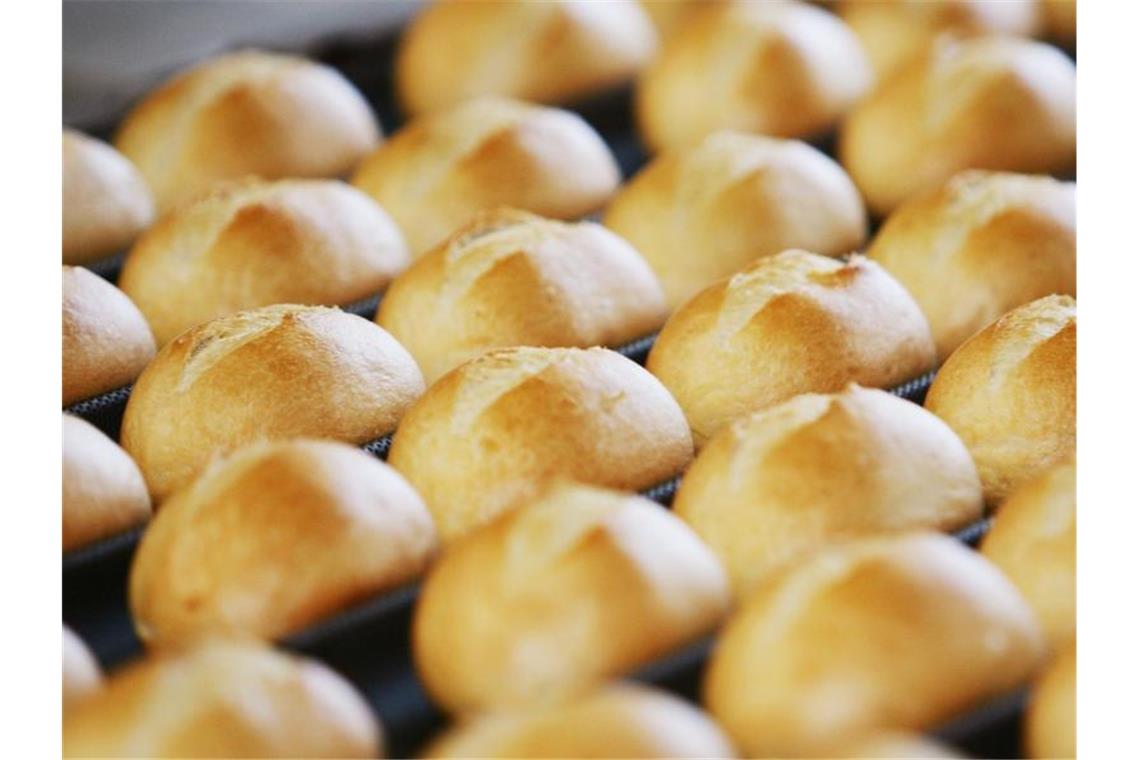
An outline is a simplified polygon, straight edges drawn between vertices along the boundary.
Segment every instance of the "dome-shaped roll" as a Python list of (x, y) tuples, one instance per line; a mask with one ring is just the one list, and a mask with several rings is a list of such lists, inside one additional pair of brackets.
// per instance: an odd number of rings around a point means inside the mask
[(124, 531), (144, 521), (150, 516), (151, 506), (145, 482), (136, 464), (115, 442), (85, 420), (65, 414), (63, 418), (62, 511), (62, 547), (64, 552)]
[(1025, 716), (1024, 743), (1029, 757), (1042, 759), (1075, 758), (1077, 749), (1076, 728), (1077, 653), (1075, 639), (1069, 643), (1045, 670), (1033, 687)]
[(382, 302), (376, 320), (409, 350), (430, 382), (456, 366), (493, 348), (519, 346), (617, 346), (644, 336), (659, 328), (665, 317), (664, 297), (654, 274), (634, 248), (612, 232), (592, 222), (568, 224), (513, 210), (502, 209), (481, 214), (423, 257), (393, 283)]
[(156, 501), (190, 482), (215, 457), (255, 440), (309, 436), (361, 444), (392, 432), (407, 406), (424, 391), (423, 379), (411, 356), (382, 327), (334, 308), (276, 305), (223, 317), (193, 328), (166, 345), (135, 384), (123, 418), (121, 443), (138, 464)]
[(575, 113), (487, 96), (413, 120), (364, 161), (355, 174), (352, 183), (376, 199), (398, 222), (415, 256), (436, 245), (480, 211), (508, 205), (557, 219), (575, 219), (597, 210), (608, 200), (621, 178), (612, 154), (595, 130)]
[(807, 392), (836, 392), (852, 381), (868, 387), (888, 388), (920, 376), (934, 365), (934, 346), (924, 316), (907, 292), (875, 263), (856, 255), (845, 262), (796, 249), (761, 260), (730, 278), (703, 290), (674, 313), (665, 325), (650, 354), (646, 367), (663, 382), (684, 410), (698, 447), (735, 418)]
[(635, 363), (607, 349), (545, 348), (523, 347), (493, 351), (461, 366), (434, 383), (402, 420), (387, 460), (420, 492), (432, 513), (443, 542), (449, 542), (534, 498), (543, 476), (563, 475), (587, 483), (630, 491), (648, 488), (679, 473), (692, 460), (692, 441), (681, 410), (659, 381)]
[(219, 55), (181, 72), (146, 96), (127, 116), (115, 138), (115, 146), (138, 167), (154, 193), (160, 211), (202, 193), (220, 181), (255, 175), (269, 180), (290, 177), (334, 177), (344, 175), (380, 141), (379, 127), (364, 98), (343, 76), (330, 67), (298, 57), (252, 50)]
[(64, 709), (68, 710), (80, 702), (99, 692), (103, 683), (103, 675), (96, 660), (84, 642), (69, 627), (63, 626), (63, 673), (62, 677), (63, 701)]

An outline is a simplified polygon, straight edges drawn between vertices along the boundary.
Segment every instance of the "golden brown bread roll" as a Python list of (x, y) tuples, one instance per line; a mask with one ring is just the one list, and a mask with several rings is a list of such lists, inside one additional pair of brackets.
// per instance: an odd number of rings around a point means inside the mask
[(716, 434), (687, 471), (672, 507), (717, 554), (730, 574), (737, 595), (743, 594), (775, 569), (831, 543), (863, 535), (885, 534), (918, 527), (952, 531), (982, 517), (982, 486), (966, 448), (946, 424), (917, 405), (885, 392), (851, 385), (838, 395), (804, 394), (763, 411), (739, 419)]
[(566, 102), (623, 84), (648, 62), (656, 49), (656, 31), (636, 0), (611, 0), (601, 3), (578, 0), (549, 0), (540, 3), (523, 0), (484, 0), (480, 2), (444, 1), (431, 4), (411, 21), (400, 40), (395, 72), (398, 94), (405, 111), (416, 114), (451, 106), (476, 96), (499, 95), (546, 103)]
[(137, 169), (111, 146), (74, 130), (64, 129), (62, 141), (63, 229), (62, 236), (63, 264), (83, 264), (103, 258), (124, 249), (151, 223), (154, 213), (153, 202), (150, 192)]
[(1030, 608), (996, 567), (955, 539), (935, 533), (918, 532), (886, 538), (864, 539), (823, 551), (767, 579), (729, 620), (718, 641), (705, 677), (704, 698), (711, 712), (747, 755), (757, 757), (808, 757), (869, 732), (887, 729), (924, 730), (1018, 686), (1033, 673), (1045, 651), (1045, 642)]
[(1002, 505), (982, 545), (982, 552), (1009, 577), (1035, 611), (1053, 649), (1061, 649), (1076, 633), (1076, 464), (1070, 461), (1054, 468), (1017, 489)]
[(647, 368), (663, 382), (684, 410), (698, 448), (733, 419), (773, 405), (801, 393), (840, 391), (851, 381), (870, 387), (891, 387), (922, 375), (934, 365), (934, 346), (924, 316), (907, 292), (875, 263), (855, 254), (846, 262), (798, 250), (791, 250), (759, 260), (744, 270), (700, 292), (670, 317), (648, 357)]
[(244, 50), (215, 57), (182, 71), (146, 96), (126, 117), (115, 138), (115, 146), (139, 168), (154, 193), (158, 208), (163, 211), (203, 192), (220, 181), (255, 175), (268, 179), (295, 177), (334, 177), (344, 175), (380, 141), (379, 127), (364, 98), (342, 75), (330, 67), (298, 57), (254, 50)]
[(64, 265), (62, 269), (62, 405), (67, 406), (94, 396), (117, 389), (132, 382), (155, 355), (155, 342), (143, 315), (125, 294), (110, 283), (84, 268)]
[(1056, 293), (1076, 295), (1076, 235), (1075, 184), (1043, 177), (970, 170), (959, 174), (932, 192), (919, 194), (902, 204), (887, 220), (867, 250), (867, 256), (882, 265), (911, 293), (928, 319), (942, 362), (965, 340), (1009, 310), (1040, 297)]
[(1046, 26), (1050, 36), (1061, 44), (1071, 49), (1075, 49), (1077, 38), (1077, 17), (1076, 0), (1042, 0), (1040, 4), (1045, 18)]
[(964, 40), (941, 39), (922, 56), (912, 59), (884, 81), (851, 111), (840, 130), (839, 157), (874, 214), (884, 215), (915, 194), (935, 188), (961, 170), (971, 168), (1028, 173), (1069, 174), (1075, 169), (1075, 65), (1055, 47), (1028, 40), (995, 37)]
[(426, 501), (445, 544), (533, 498), (543, 476), (562, 475), (596, 485), (631, 491), (648, 488), (679, 473), (692, 460), (692, 441), (681, 410), (660, 382), (634, 362), (608, 349), (547, 348), (520, 347), (493, 351), (465, 364), (438, 380), (404, 416), (387, 460), (410, 481)]
[(271, 639), (284, 636), (356, 603), (418, 577), (434, 552), (436, 541), (431, 518), (421, 499), (399, 474), (366, 452), (340, 442), (294, 439), (247, 445), (210, 467), (195, 482), (168, 498), (145, 533), (132, 565), (129, 585), (131, 612), (142, 641), (165, 643), (207, 634), (249, 634)]
[(666, 38), (660, 53), (638, 81), (635, 106), (638, 129), (651, 150), (690, 144), (718, 130), (729, 129), (786, 137), (813, 137), (827, 132), (870, 86), (872, 77), (870, 66), (857, 38), (831, 13), (806, 4), (777, 2), (712, 3), (685, 16), (683, 23)]
[(423, 756), (433, 758), (697, 758), (736, 757), (732, 745), (718, 726), (699, 709), (669, 693), (633, 683), (617, 682), (555, 705), (478, 715), (462, 722), (429, 745)]
[(164, 215), (132, 248), (117, 283), (144, 313), (160, 346), (190, 327), (237, 311), (280, 303), (344, 305), (377, 293), (409, 263), (409, 254), (396, 223), (371, 198), (345, 183), (327, 180), (287, 180), (272, 182), (250, 181), (225, 183)]
[(1076, 642), (1074, 638), (1061, 652), (1045, 670), (1034, 686), (1026, 713), (1025, 743), (1030, 758), (1076, 758), (1077, 745), (1076, 740)]
[(82, 703), (65, 717), (63, 729), (63, 753), (65, 757), (252, 757), (365, 758), (378, 756), (382, 742), (381, 727), (361, 697), (344, 679), (318, 662), (278, 652), (251, 641), (212, 639), (191, 646), (162, 649), (114, 673), (100, 694)]
[(856, 739), (838, 743), (819, 756), (834, 758), (846, 758), (850, 760), (894, 758), (898, 760), (920, 760), (964, 758), (967, 756), (958, 753), (934, 739), (917, 733), (895, 730), (891, 731), (878, 731)]
[(148, 519), (152, 510), (145, 482), (136, 464), (115, 442), (85, 420), (65, 414), (63, 420), (62, 495), (62, 549), (66, 551), (121, 532)]
[(925, 400), (925, 407), (946, 421), (966, 445), (978, 467), (988, 505), (996, 506), (1015, 490), (1075, 451), (1076, 421), (1076, 302), (1068, 296), (1049, 296), (1014, 309), (969, 339), (951, 355), (939, 372)]
[(276, 305), (223, 317), (193, 328), (166, 345), (136, 382), (123, 417), (121, 440), (142, 471), (153, 499), (160, 500), (191, 481), (215, 457), (255, 440), (311, 436), (364, 444), (392, 431), (407, 407), (424, 391), (423, 379), (410, 354), (379, 326), (334, 308)]
[(601, 137), (577, 114), (488, 96), (413, 120), (364, 161), (354, 175), (353, 183), (377, 200), (398, 222), (415, 256), (436, 245), (480, 211), (508, 205), (558, 219), (574, 219), (595, 211), (605, 203), (621, 181), (618, 167)]
[(63, 672), (62, 681), (64, 710), (67, 711), (80, 702), (89, 698), (101, 690), (103, 682), (102, 673), (94, 657), (83, 641), (70, 629), (65, 625), (63, 629)]
[(690, 148), (664, 152), (640, 172), (616, 195), (605, 215), (604, 224), (630, 242), (646, 258), (660, 280), (671, 310), (705, 287), (741, 269), (758, 259), (796, 246), (835, 257), (861, 248), (866, 236), (866, 216), (859, 193), (840, 167), (824, 154), (803, 143), (721, 131)]
[(710, 631), (729, 605), (728, 579), (715, 556), (678, 517), (642, 497), (560, 481), (552, 482), (524, 508), (508, 514), (451, 546), (428, 572), (413, 620), (413, 653), (418, 674), (435, 701), (449, 711), (462, 713), (499, 707), (521, 707), (552, 702), (639, 666)]
[(384, 296), (376, 320), (413, 354), (429, 383), (461, 363), (494, 348), (517, 346), (617, 346), (642, 337), (660, 327), (666, 316), (663, 293), (651, 269), (632, 246), (607, 229), (591, 222), (568, 224), (509, 209), (481, 213), (397, 278)]
[(838, 13), (859, 39), (875, 71), (881, 79), (887, 77), (902, 64), (928, 50), (942, 33), (963, 37), (994, 35), (1032, 37), (1039, 31), (1040, 18), (1037, 6), (1039, 0), (910, 0), (843, 0), (838, 7)]

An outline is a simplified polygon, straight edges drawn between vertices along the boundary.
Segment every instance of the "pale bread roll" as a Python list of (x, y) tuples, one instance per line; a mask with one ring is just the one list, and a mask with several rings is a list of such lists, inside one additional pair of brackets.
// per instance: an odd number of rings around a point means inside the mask
[(63, 419), (62, 486), (62, 547), (64, 552), (122, 532), (147, 520), (151, 513), (151, 505), (145, 481), (137, 466), (127, 453), (103, 433), (85, 420), (65, 414)]
[(1061, 758), (1075, 758), (1077, 750), (1076, 723), (1077, 654), (1075, 638), (1061, 652), (1045, 670), (1034, 685), (1025, 717), (1024, 741), (1029, 757), (1054, 759)]
[(85, 643), (69, 628), (64, 625), (62, 641), (63, 647), (62, 682), (63, 706), (65, 711), (69, 711), (77, 704), (98, 693), (103, 686), (103, 677), (100, 667)]

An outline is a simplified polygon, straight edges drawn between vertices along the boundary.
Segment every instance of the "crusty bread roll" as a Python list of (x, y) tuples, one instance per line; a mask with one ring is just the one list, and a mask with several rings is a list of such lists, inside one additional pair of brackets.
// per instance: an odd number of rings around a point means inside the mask
[(1074, 638), (1045, 670), (1034, 686), (1026, 714), (1025, 744), (1030, 758), (1076, 758), (1076, 642)]
[(619, 682), (605, 686), (560, 704), (478, 715), (462, 722), (429, 745), (423, 756), (433, 758), (713, 758), (735, 756), (732, 746), (720, 728), (700, 710), (670, 693), (632, 683)]
[(436, 703), (455, 713), (548, 703), (582, 691), (608, 677), (622, 674), (710, 631), (727, 609), (729, 598), (728, 580), (716, 557), (677, 516), (643, 498), (557, 480), (523, 508), (504, 516), (449, 548), (427, 574), (413, 620), (413, 653), (418, 674)]
[(670, 317), (649, 355), (646, 367), (663, 382), (684, 410), (698, 448), (733, 419), (773, 405), (803, 392), (837, 392), (853, 381), (869, 387), (891, 387), (922, 375), (934, 365), (934, 346), (924, 316), (907, 292), (875, 263), (857, 255), (844, 262), (796, 249), (761, 259), (748, 268), (700, 292)]
[(407, 406), (424, 391), (423, 379), (411, 356), (378, 325), (333, 308), (276, 305), (223, 317), (193, 328), (166, 345), (136, 382), (124, 414), (120, 441), (138, 464), (156, 501), (190, 482), (212, 458), (255, 440), (308, 436), (363, 443), (392, 432)]
[(252, 757), (365, 758), (378, 756), (382, 742), (381, 728), (361, 696), (342, 678), (319, 662), (281, 653), (251, 641), (209, 639), (188, 647), (163, 648), (113, 674), (100, 694), (80, 704), (64, 718), (63, 749), (64, 757), (111, 757), (194, 758)]
[(1035, 611), (1054, 650), (1062, 648), (1076, 634), (1076, 464), (1071, 461), (1053, 468), (1019, 488), (1002, 505), (982, 545), (982, 553), (1006, 573)]
[(978, 467), (988, 505), (996, 506), (1017, 488), (1072, 454), (1075, 449), (1076, 423), (1076, 302), (1068, 296), (1048, 296), (1013, 310), (969, 339), (944, 363), (926, 397), (925, 406), (948, 423), (966, 445)]
[(151, 223), (154, 213), (153, 200), (149, 190), (137, 169), (111, 146), (74, 130), (64, 129), (62, 141), (63, 229), (62, 234), (63, 264), (83, 264), (114, 254), (131, 244), (137, 235)]
[(942, 33), (960, 37), (995, 35), (1032, 37), (1040, 30), (1039, 0), (891, 0), (843, 0), (838, 6), (838, 13), (859, 39), (874, 69), (880, 78), (887, 77), (902, 64), (928, 50)]
[(743, 594), (776, 568), (829, 544), (856, 536), (895, 532), (912, 528), (955, 529), (982, 517), (982, 488), (974, 465), (962, 442), (941, 420), (917, 405), (885, 392), (851, 385), (839, 394), (803, 394), (763, 411), (739, 419), (716, 434), (687, 471), (672, 506), (725, 564), (738, 595)]
[(605, 203), (621, 180), (615, 160), (597, 132), (575, 113), (488, 96), (413, 120), (365, 160), (354, 175), (353, 183), (373, 197), (397, 220), (414, 254), (418, 255), (441, 242), (478, 211), (509, 205), (558, 219), (574, 219), (593, 212)]
[(144, 317), (130, 299), (113, 285), (84, 268), (64, 265), (62, 271), (62, 402), (64, 406), (119, 388), (132, 382), (155, 355), (155, 342)]
[(869, 247), (866, 255), (883, 266), (913, 295), (929, 321), (941, 362), (969, 337), (1011, 309), (1052, 293), (1076, 295), (1076, 235), (1075, 184), (1044, 177), (968, 170), (957, 175), (939, 188), (906, 201), (889, 217)]
[(461, 363), (494, 348), (517, 346), (617, 346), (644, 336), (660, 327), (666, 316), (663, 293), (651, 269), (632, 246), (607, 229), (591, 222), (568, 224), (509, 209), (481, 213), (399, 276), (384, 296), (376, 320), (413, 354), (429, 383)]
[(117, 285), (140, 307), (161, 346), (194, 325), (241, 310), (280, 303), (329, 305), (348, 304), (379, 292), (409, 263), (409, 254), (396, 223), (371, 198), (347, 184), (329, 180), (284, 180), (273, 182), (250, 181), (225, 183), (166, 214), (134, 245), (125, 263)]
[(358, 602), (418, 577), (434, 551), (436, 542), (431, 517), (419, 496), (398, 473), (366, 452), (339, 442), (296, 439), (250, 444), (210, 467), (195, 481), (166, 500), (144, 536), (132, 564), (129, 587), (131, 612), (142, 641), (165, 644), (206, 634), (246, 634), (277, 639)]
[(638, 174), (617, 194), (606, 213), (604, 224), (630, 242), (649, 261), (661, 283), (671, 310), (705, 287), (757, 260), (796, 246), (828, 255), (843, 255), (861, 247), (866, 237), (866, 214), (857, 190), (838, 164), (805, 143), (721, 131), (693, 147), (663, 153)]
[(851, 760), (893, 758), (899, 760), (920, 760), (967, 758), (930, 737), (911, 732), (894, 730), (892, 731), (878, 731), (856, 739), (838, 743), (819, 757), (844, 758)]
[(533, 498), (544, 476), (563, 475), (587, 483), (625, 490), (643, 490), (677, 474), (692, 460), (692, 441), (681, 410), (660, 382), (633, 361), (605, 348), (519, 348), (495, 350), (465, 364), (438, 380), (403, 418), (387, 460), (409, 480), (426, 501), (445, 544)]
[(1033, 173), (1069, 174), (1076, 168), (1075, 64), (1053, 46), (1023, 39), (986, 37), (966, 40), (941, 39), (923, 55), (912, 59), (878, 86), (850, 112), (841, 129), (838, 150), (841, 162), (858, 186), (872, 213), (884, 216), (912, 195), (936, 188), (959, 171), (971, 168)]
[(62, 549), (66, 551), (121, 532), (144, 521), (150, 516), (151, 506), (145, 482), (136, 464), (115, 442), (85, 420), (64, 414), (63, 421), (62, 492)]
[(636, 0), (610, 0), (600, 3), (578, 0), (548, 0), (542, 3), (525, 0), (485, 0), (478, 2), (446, 0), (432, 4), (411, 21), (400, 40), (395, 72), (398, 94), (405, 111), (416, 114), (452, 106), (476, 96), (499, 95), (546, 103), (566, 102), (622, 85), (647, 63), (656, 50), (656, 31)]
[(635, 106), (638, 129), (651, 150), (689, 144), (723, 128), (783, 137), (809, 137), (825, 134), (871, 85), (871, 68), (856, 36), (831, 13), (806, 4), (777, 2), (714, 3), (693, 11), (665, 40), (660, 53), (638, 81)]
[(1045, 19), (1046, 26), (1050, 36), (1059, 43), (1071, 49), (1075, 48), (1077, 40), (1077, 19), (1076, 0), (1043, 0), (1041, 4)]
[(893, 537), (864, 539), (823, 551), (769, 578), (729, 620), (714, 650), (704, 683), (704, 698), (711, 712), (749, 757), (817, 757), (825, 749), (868, 732), (887, 729), (924, 730), (1014, 688), (1030, 676), (1046, 651), (1043, 636), (1028, 605), (997, 568), (955, 539), (935, 533), (916, 532)]
[(63, 629), (63, 673), (62, 677), (63, 703), (64, 710), (70, 710), (73, 706), (99, 692), (103, 683), (102, 673), (94, 657), (84, 642), (70, 629), (65, 625)]
[(254, 50), (247, 50), (217, 56), (179, 73), (141, 100), (127, 116), (115, 137), (115, 146), (138, 166), (154, 193), (159, 210), (166, 210), (207, 190), (219, 181), (255, 175), (268, 179), (295, 177), (334, 177), (344, 175), (380, 141), (379, 127), (362, 95), (340, 74), (332, 68), (303, 58)]

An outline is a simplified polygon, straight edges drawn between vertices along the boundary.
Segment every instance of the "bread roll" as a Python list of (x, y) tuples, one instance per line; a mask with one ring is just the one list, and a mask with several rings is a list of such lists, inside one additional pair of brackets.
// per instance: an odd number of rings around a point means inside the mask
[(972, 335), (1014, 307), (1053, 293), (1076, 295), (1076, 235), (1075, 184), (1041, 177), (970, 170), (959, 174), (937, 189), (908, 200), (889, 217), (866, 252), (905, 286), (921, 307), (930, 324), (941, 362)]
[(117, 444), (85, 420), (65, 414), (63, 420), (62, 491), (62, 547), (64, 552), (116, 534), (147, 520), (152, 510), (145, 482), (136, 464)]
[(434, 701), (456, 713), (550, 703), (585, 690), (603, 679), (629, 671), (708, 632), (728, 608), (728, 580), (716, 557), (679, 518), (641, 497), (559, 481), (551, 484), (524, 508), (507, 515), (453, 545), (431, 569), (424, 584), (413, 620), (413, 653), (418, 674)]
[(647, 335), (661, 326), (665, 318), (664, 296), (652, 270), (631, 246), (612, 232), (592, 222), (568, 224), (509, 209), (482, 213), (421, 259), (391, 285), (381, 304), (376, 321), (411, 351), (429, 383), (454, 367), (493, 348), (525, 345), (542, 346), (617, 346)]
[(70, 710), (73, 706), (99, 692), (102, 688), (103, 676), (98, 664), (84, 642), (67, 626), (63, 626), (63, 672), (62, 681), (64, 710)]
[(335, 177), (347, 174), (380, 140), (379, 127), (364, 98), (343, 76), (330, 67), (297, 57), (254, 50), (247, 50), (216, 56), (181, 72), (150, 93), (127, 116), (115, 137), (115, 146), (139, 168), (154, 193), (160, 211), (202, 193), (220, 181), (255, 175), (268, 179), (295, 177)]
[(1053, 661), (1038, 680), (1033, 689), (1026, 715), (1025, 743), (1030, 758), (1076, 758), (1076, 643), (1073, 639)]
[(365, 452), (340, 442), (297, 439), (247, 445), (205, 471), (195, 482), (169, 497), (145, 534), (132, 564), (129, 587), (131, 612), (141, 639), (147, 643), (165, 643), (207, 634), (247, 634), (277, 639), (363, 600), (418, 577), (434, 551), (436, 541), (431, 518), (420, 498), (397, 472)]
[(1044, 639), (1030, 608), (1001, 573), (978, 554), (949, 536), (918, 532), (889, 538), (865, 539), (824, 551), (766, 580), (729, 620), (714, 651), (705, 679), (704, 698), (711, 712), (747, 755), (755, 757), (819, 757), (824, 750), (877, 730), (924, 730), (1018, 686), (1033, 673), (1045, 651)]
[(661, 282), (669, 309), (674, 309), (703, 288), (759, 259), (796, 246), (836, 256), (861, 248), (866, 236), (866, 214), (856, 189), (840, 167), (828, 157), (804, 143), (725, 132), (708, 137), (695, 147), (663, 153), (632, 179), (613, 200), (605, 215), (604, 224), (630, 242), (647, 260)]
[(698, 448), (733, 419), (806, 392), (835, 392), (852, 382), (874, 387), (891, 387), (922, 375), (934, 365), (934, 345), (922, 313), (906, 291), (876, 264), (857, 255), (844, 262), (796, 249), (761, 259), (748, 268), (700, 292), (670, 317), (648, 357), (647, 368), (663, 382), (684, 410)]
[(1068, 48), (1075, 49), (1077, 40), (1077, 19), (1076, 0), (1044, 0), (1041, 4), (1048, 32), (1053, 39)]
[(409, 254), (395, 222), (365, 194), (341, 182), (325, 180), (292, 180), (266, 182), (252, 181), (226, 183), (167, 214), (136, 243), (126, 261), (118, 283), (145, 315), (160, 346), (190, 327), (240, 310), (280, 303), (337, 305), (351, 303), (379, 292), (408, 264)]
[(880, 78), (886, 78), (901, 65), (928, 50), (940, 35), (948, 34), (960, 37), (991, 35), (1030, 37), (1039, 32), (1040, 22), (1038, 8), (1039, 0), (948, 0), (881, 0), (843, 0), (838, 7), (839, 14), (859, 39), (875, 71)]
[(138, 464), (156, 501), (190, 482), (215, 457), (255, 440), (312, 436), (363, 444), (392, 431), (407, 407), (424, 391), (423, 379), (411, 356), (387, 332), (369, 321), (332, 308), (276, 305), (223, 317), (193, 328), (166, 345), (137, 381), (126, 408), (121, 433), (122, 444)]
[(1076, 168), (1075, 69), (1073, 62), (1053, 46), (1027, 40), (1004, 38), (980, 38), (962, 41), (943, 39), (886, 79), (852, 110), (840, 131), (838, 153), (874, 215), (885, 215), (912, 195), (936, 188), (959, 171), (970, 168), (1029, 173), (1069, 174)]
[(665, 388), (639, 365), (614, 352), (600, 348), (519, 348), (496, 350), (463, 365), (437, 381), (403, 418), (387, 460), (423, 495), (445, 544), (533, 498), (542, 477), (560, 474), (587, 483), (630, 491), (647, 488), (679, 473), (692, 460), (692, 441), (681, 410)]
[(64, 129), (62, 141), (63, 226), (62, 239), (63, 264), (82, 264), (98, 260), (124, 249), (151, 223), (154, 214), (153, 201), (150, 192), (137, 169), (111, 146), (74, 130)]
[(449, 107), (476, 96), (499, 95), (546, 103), (566, 102), (622, 85), (646, 64), (656, 49), (656, 31), (636, 0), (609, 0), (603, 3), (574, 0), (549, 0), (543, 3), (520, 0), (469, 2), (453, 0), (433, 3), (412, 20), (400, 41), (395, 71), (398, 94), (405, 111), (414, 114)]
[(894, 758), (901, 760), (967, 758), (961, 754), (933, 739), (919, 734), (900, 731), (884, 731), (874, 733), (856, 740), (839, 744), (824, 757), (847, 758), (851, 760)]
[(655, 27), (660, 37), (663, 38), (681, 25), (681, 21), (694, 11), (712, 0), (639, 0), (642, 8)]
[(856, 37), (835, 16), (819, 8), (799, 3), (712, 3), (693, 12), (666, 39), (660, 52), (638, 83), (635, 108), (638, 127), (647, 145), (653, 150), (686, 145), (724, 128), (784, 137), (808, 137), (826, 134), (871, 85), (871, 69)]
[(966, 448), (943, 422), (919, 406), (885, 392), (849, 385), (843, 392), (829, 395), (805, 394), (740, 419), (722, 429), (703, 450), (686, 473), (673, 504), (674, 511), (694, 529), (724, 563), (738, 595), (748, 591), (772, 571), (823, 546), (856, 536), (895, 532), (911, 528), (956, 529), (982, 517), (982, 486)]
[(82, 704), (64, 718), (63, 749), (64, 757), (262, 757), (355, 758), (376, 757), (382, 742), (380, 726), (362, 699), (344, 679), (318, 662), (278, 652), (249, 641), (205, 640), (191, 647), (159, 650), (113, 674), (100, 694)]
[(62, 271), (62, 405), (66, 406), (121, 387), (131, 383), (155, 355), (155, 342), (144, 317), (126, 295), (104, 279), (83, 268), (64, 265)]
[(699, 709), (667, 692), (631, 683), (614, 683), (558, 705), (479, 715), (459, 724), (429, 746), (423, 756), (434, 758), (709, 758), (735, 756), (732, 746), (721, 730)]
[(943, 419), (963, 440), (977, 465), (988, 505), (996, 506), (1016, 489), (1070, 455), (1075, 451), (1076, 419), (1076, 302), (1068, 296), (1049, 296), (1016, 308), (971, 338), (952, 354), (939, 372), (925, 400), (925, 407)]
[(619, 169), (602, 138), (575, 113), (491, 97), (474, 100), (412, 121), (362, 163), (352, 182), (379, 202), (397, 220), (414, 254), (419, 255), (436, 245), (480, 211), (502, 206), (512, 206), (557, 219), (575, 219), (601, 208), (620, 182)]
[(1001, 507), (982, 545), (982, 552), (1009, 577), (1035, 611), (1053, 648), (1062, 648), (1076, 634), (1076, 465), (1071, 461), (1053, 468), (1018, 489)]

